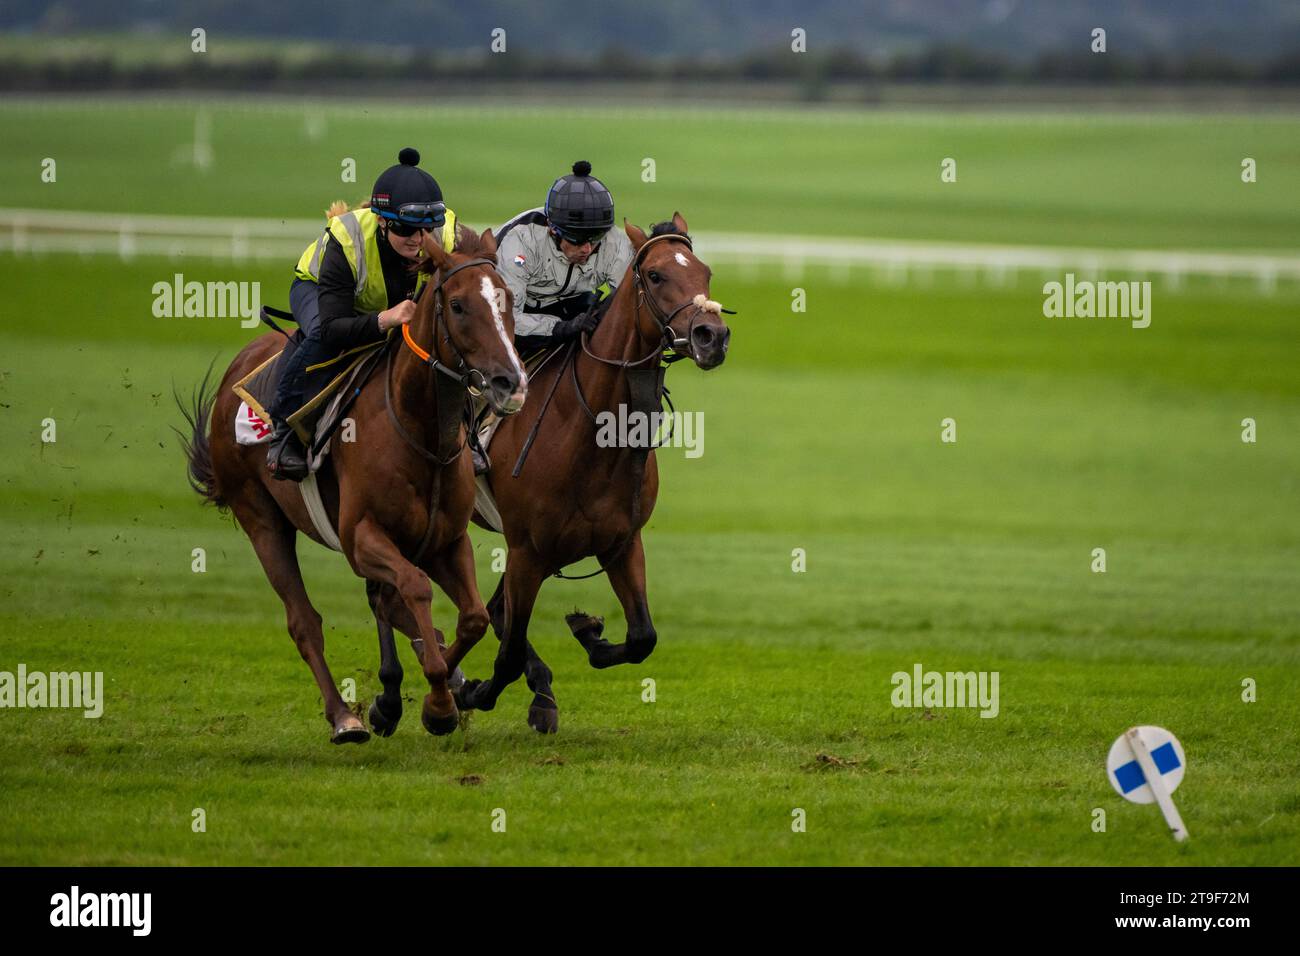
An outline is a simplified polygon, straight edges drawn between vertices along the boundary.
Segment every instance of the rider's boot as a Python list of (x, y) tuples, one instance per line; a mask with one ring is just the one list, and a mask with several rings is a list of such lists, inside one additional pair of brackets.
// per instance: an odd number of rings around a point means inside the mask
[(284, 480), (300, 481), (308, 475), (308, 466), (305, 447), (295, 431), (281, 419), (273, 419), (274, 429), (267, 458), (267, 466), (273, 478)]

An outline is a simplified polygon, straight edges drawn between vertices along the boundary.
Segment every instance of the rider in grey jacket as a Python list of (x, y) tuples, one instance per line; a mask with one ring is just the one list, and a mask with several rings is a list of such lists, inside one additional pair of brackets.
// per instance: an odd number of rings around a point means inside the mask
[[(624, 231), (614, 226), (614, 203), (606, 186), (591, 174), (591, 163), (581, 160), (573, 165), (571, 174), (557, 179), (550, 188), (545, 206), (522, 212), (496, 230), (499, 271), (514, 297), (515, 345), (521, 356), (570, 341), (597, 328), (601, 285), (607, 285), (612, 293), (622, 281), (635, 253)], [(475, 444), (470, 444), (476, 475), (484, 474), (490, 466)]]
[(583, 160), (573, 164), (573, 173), (554, 181), (544, 206), (521, 213), (502, 225), (497, 233), (499, 270), (515, 298), (515, 344), (521, 354), (572, 339), (595, 328), (599, 287), (608, 283), (611, 294), (622, 281), (634, 253), (626, 233), (614, 226), (614, 204), (608, 189), (591, 174), (591, 164)]

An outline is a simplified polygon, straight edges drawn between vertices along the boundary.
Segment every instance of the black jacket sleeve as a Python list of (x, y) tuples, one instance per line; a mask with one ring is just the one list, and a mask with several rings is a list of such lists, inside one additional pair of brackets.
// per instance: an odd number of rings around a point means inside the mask
[(318, 281), (321, 330), (321, 340), (328, 349), (338, 352), (380, 339), (383, 335), (378, 326), (378, 312), (357, 313), (355, 307), (355, 280), (350, 266), (338, 240), (331, 235), (321, 262)]

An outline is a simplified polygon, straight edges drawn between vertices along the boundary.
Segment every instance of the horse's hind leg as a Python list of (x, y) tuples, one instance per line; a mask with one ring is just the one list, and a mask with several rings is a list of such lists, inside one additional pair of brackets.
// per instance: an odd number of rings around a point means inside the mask
[[(541, 733), (556, 733), (558, 729), (558, 706), (551, 684), (553, 677), (552, 671), (542, 660), (530, 642), (525, 642), (526, 657), (524, 673), (528, 687), (535, 693), (529, 707), (527, 719), (529, 726)], [(504, 575), (487, 605), (494, 633), (500, 641), (505, 635)]]
[(646, 597), (644, 555), (639, 531), (623, 551), (607, 560), (602, 558), (601, 563), (623, 608), (628, 628), (625, 644), (613, 644), (602, 637), (603, 621), (582, 613), (569, 614), (565, 619), (575, 636), (588, 654), (589, 661), (594, 668), (603, 668), (625, 663), (642, 663), (656, 646), (657, 636), (649, 612)]
[(369, 579), (366, 583), (367, 596), (376, 620), (380, 652), (379, 677), (384, 690), (372, 701), (369, 711), (369, 718), (372, 729), (381, 737), (391, 736), (399, 723), (402, 712), (401, 685), (403, 673), (396, 651), (393, 628), (384, 609), (385, 602), (381, 593), (386, 586)]
[(307, 596), (296, 555), (296, 530), (283, 515), (268, 492), (257, 486), (255, 503), (244, 497), (231, 501), (231, 507), (253, 545), (269, 581), (286, 608), (288, 629), (301, 655), (310, 668), (319, 686), (325, 706), (325, 717), (332, 727), (332, 743), (362, 743), (369, 739), (369, 733), (360, 719), (353, 714), (341, 697), (324, 658), (324, 639), (320, 617)]

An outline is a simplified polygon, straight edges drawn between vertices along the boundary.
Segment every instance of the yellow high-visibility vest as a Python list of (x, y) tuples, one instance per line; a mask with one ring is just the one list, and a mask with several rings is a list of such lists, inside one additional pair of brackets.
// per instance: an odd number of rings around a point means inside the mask
[[(355, 277), (355, 301), (358, 312), (382, 311), (388, 307), (388, 295), (384, 279), (378, 244), (379, 215), (369, 208), (352, 210), (330, 219), (323, 234), (303, 252), (294, 272), (299, 279), (318, 282), (320, 265), (330, 236), (336, 238), (345, 254)], [(446, 218), (439, 237), (445, 250), (451, 252), (455, 245), (455, 213), (449, 209), (445, 213)], [(417, 278), (416, 294), (423, 288), (427, 278), (423, 272)]]

